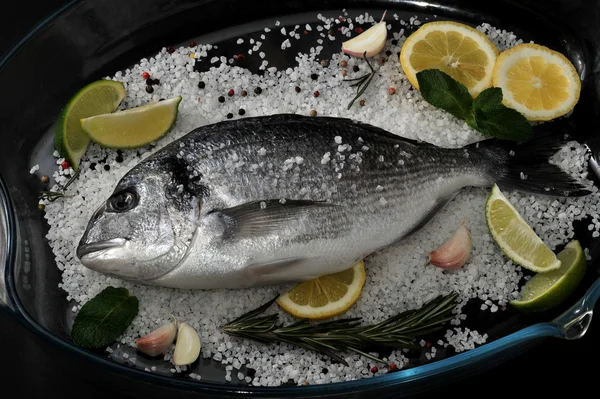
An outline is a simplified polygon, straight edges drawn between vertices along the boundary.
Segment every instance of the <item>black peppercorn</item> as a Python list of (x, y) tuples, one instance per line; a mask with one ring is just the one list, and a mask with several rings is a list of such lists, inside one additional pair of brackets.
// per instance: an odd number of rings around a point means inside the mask
[(198, 88), (203, 89), (205, 88), (205, 82), (201, 81), (198, 84)]
[(318, 78), (318, 74), (314, 73), (312, 74), (311, 75), (311, 79), (313, 80), (317, 80)]
[(255, 94), (260, 95), (262, 92), (262, 88), (260, 87), (256, 87), (254, 90)]
[(220, 103), (224, 103), (225, 101), (225, 100), (224, 96), (220, 96), (219, 95), (218, 100)]
[(107, 171), (111, 170), (110, 169), (110, 165), (106, 164), (104, 166), (104, 170)]
[(242, 107), (240, 110), (239, 108), (238, 114), (241, 116), (245, 115), (245, 111)]
[(227, 115), (227, 119), (232, 119), (233, 118), (233, 114), (232, 113), (228, 113)]
[(146, 92), (150, 94), (153, 93), (154, 90), (152, 86), (146, 86), (146, 89), (145, 87)]

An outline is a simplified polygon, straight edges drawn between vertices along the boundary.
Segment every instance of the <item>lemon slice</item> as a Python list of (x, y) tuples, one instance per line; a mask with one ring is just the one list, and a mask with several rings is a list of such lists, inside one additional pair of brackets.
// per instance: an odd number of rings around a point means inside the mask
[(486, 219), (490, 233), (502, 250), (511, 260), (525, 268), (535, 272), (545, 272), (557, 269), (561, 266), (561, 262), (554, 253), (538, 236), (501, 192), (495, 184), (486, 203)]
[(286, 311), (295, 317), (309, 319), (326, 319), (344, 313), (354, 304), (360, 295), (366, 276), (363, 261), (360, 261), (350, 269), (303, 282), (278, 298), (277, 303)]
[(492, 75), (498, 52), (494, 44), (488, 39), (486, 35), (467, 25), (448, 21), (439, 21), (425, 24), (407, 38), (401, 49), (400, 60), (402, 68), (408, 79), (415, 88), (419, 89), (416, 73), (428, 69), (437, 69), (447, 74), (467, 87), (471, 96), (476, 97), (481, 91), (492, 86)]
[(81, 127), (91, 140), (105, 147), (117, 149), (127, 149), (140, 147), (159, 139), (167, 133), (175, 123), (178, 112), (178, 105), (183, 97), (179, 96), (170, 99), (114, 113), (98, 115), (90, 118), (81, 119)]
[(580, 79), (574, 66), (564, 55), (540, 45), (532, 44), (521, 44), (501, 53), (497, 60), (493, 73), (493, 80), (494, 86), (501, 88), (503, 93), (503, 101), (505, 105), (516, 110), (532, 121), (546, 121), (564, 115), (574, 108), (579, 99), (581, 87)]
[(76, 93), (62, 111), (57, 120), (54, 136), (55, 146), (56, 150), (70, 163), (74, 170), (78, 170), (80, 161), (88, 146), (90, 138), (82, 131), (80, 119), (100, 114), (113, 112), (119, 105), (126, 94), (124, 86), (121, 82), (109, 80), (99, 80), (89, 84)]
[(580, 244), (576, 239), (567, 244), (564, 250), (557, 255), (562, 264), (559, 269), (546, 273), (538, 274), (531, 278), (522, 289), (519, 299), (511, 301), (510, 304), (519, 310), (528, 312), (548, 310), (560, 304), (573, 293), (583, 278), (587, 266), (585, 256)]

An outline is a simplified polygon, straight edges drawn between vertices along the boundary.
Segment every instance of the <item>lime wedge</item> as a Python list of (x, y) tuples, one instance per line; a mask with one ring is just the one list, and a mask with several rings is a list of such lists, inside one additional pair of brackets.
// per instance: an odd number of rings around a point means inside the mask
[(557, 269), (562, 265), (554, 253), (538, 236), (501, 192), (495, 184), (486, 203), (486, 219), (490, 233), (505, 254), (514, 262), (529, 270), (536, 272), (546, 272)]
[(178, 106), (183, 97), (179, 96), (173, 98), (122, 111), (85, 118), (81, 120), (81, 127), (91, 140), (105, 147), (117, 149), (129, 149), (144, 146), (163, 137), (175, 123), (178, 112)]
[(562, 263), (560, 268), (547, 273), (537, 274), (528, 281), (522, 290), (519, 299), (511, 301), (510, 304), (520, 310), (529, 312), (542, 311), (547, 310), (558, 305), (570, 296), (580, 283), (585, 273), (586, 267), (586, 261), (584, 253), (578, 241), (574, 240), (569, 243), (557, 256)]
[(54, 139), (55, 139), (55, 148), (71, 165), (77, 171), (80, 161), (87, 148), (89, 141), (89, 137), (83, 132), (80, 122), (81, 119), (100, 114), (113, 112), (119, 105), (126, 94), (123, 84), (120, 82), (109, 80), (99, 80), (89, 84), (76, 93), (62, 111), (56, 123)]

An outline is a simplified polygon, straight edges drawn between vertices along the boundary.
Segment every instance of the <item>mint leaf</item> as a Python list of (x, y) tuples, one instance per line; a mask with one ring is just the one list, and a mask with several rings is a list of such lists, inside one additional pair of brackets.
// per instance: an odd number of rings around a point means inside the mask
[(530, 124), (524, 116), (517, 111), (507, 107), (502, 104), (502, 90), (499, 88), (488, 88), (479, 94), (477, 98), (473, 103), (470, 115), (466, 119), (468, 125), (486, 135), (502, 139), (518, 141), (523, 141), (532, 137), (532, 129)]
[(470, 110), (473, 100), (466, 87), (462, 84), (443, 72), (435, 69), (429, 69), (417, 73), (416, 75), (421, 93), (424, 99), (431, 104), (446, 111), (459, 118), (465, 119), (469, 116)]
[(106, 346), (114, 341), (125, 332), (138, 312), (139, 305), (138, 300), (135, 296), (130, 296), (128, 290), (124, 288), (107, 287), (103, 291), (83, 305), (83, 306), (75, 318), (71, 334), (71, 338), (76, 345), (88, 348), (100, 348)]

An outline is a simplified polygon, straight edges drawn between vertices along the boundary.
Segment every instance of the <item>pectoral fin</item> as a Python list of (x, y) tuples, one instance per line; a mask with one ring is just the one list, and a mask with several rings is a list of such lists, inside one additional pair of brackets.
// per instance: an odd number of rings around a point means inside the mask
[(267, 200), (252, 202), (225, 209), (216, 211), (221, 217), (225, 226), (224, 239), (235, 237), (242, 238), (254, 237), (273, 233), (285, 227), (289, 223), (312, 211), (326, 207), (338, 206), (330, 203), (305, 200)]

